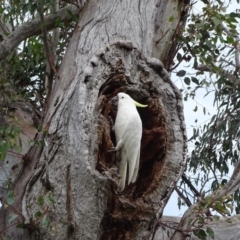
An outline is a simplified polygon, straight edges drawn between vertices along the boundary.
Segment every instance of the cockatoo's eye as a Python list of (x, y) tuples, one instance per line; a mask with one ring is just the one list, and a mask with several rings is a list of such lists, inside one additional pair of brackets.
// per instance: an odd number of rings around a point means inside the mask
[(124, 99), (124, 96), (120, 97), (123, 99)]

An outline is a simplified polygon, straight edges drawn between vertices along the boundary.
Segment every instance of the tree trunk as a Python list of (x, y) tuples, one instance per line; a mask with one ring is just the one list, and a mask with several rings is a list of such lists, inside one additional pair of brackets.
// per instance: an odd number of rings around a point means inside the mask
[[(168, 68), (173, 56), (170, 52), (175, 29), (179, 27), (185, 1), (141, 1), (123, 0), (121, 1), (87, 1), (80, 13), (79, 21), (65, 55), (59, 72), (60, 78), (55, 81), (44, 121), (44, 127), (49, 133), (38, 135), (37, 140), (45, 142), (45, 147), (36, 146), (31, 149), (28, 155), (29, 162), (15, 186), (16, 199), (14, 206), (21, 211), (26, 224), (23, 229), (7, 228), (6, 235), (13, 239), (83, 239), (159, 239), (155, 233), (164, 208), (185, 165), (186, 143), (185, 127), (181, 94), (171, 81), (164, 65)], [(116, 192), (118, 177), (114, 154), (107, 151), (116, 144), (112, 127), (117, 112), (109, 101), (120, 91), (128, 93), (132, 98), (144, 104), (148, 104), (148, 108), (138, 110), (143, 123), (143, 132), (139, 175), (136, 183), (129, 185), (120, 193)], [(39, 223), (45, 216), (49, 216), (50, 224), (43, 228)], [(56, 203), (52, 204), (48, 197), (50, 192)], [(173, 21), (168, 20), (173, 16)], [(38, 217), (39, 211), (42, 217)]]

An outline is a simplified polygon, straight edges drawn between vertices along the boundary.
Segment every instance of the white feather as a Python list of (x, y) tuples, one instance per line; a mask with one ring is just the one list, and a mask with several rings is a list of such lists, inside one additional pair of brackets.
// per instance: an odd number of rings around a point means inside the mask
[[(116, 119), (115, 124), (115, 132), (117, 145), (115, 149), (120, 152), (120, 157), (119, 172), (121, 176), (119, 183), (119, 188), (121, 192), (124, 189), (127, 175), (128, 175), (128, 184), (136, 181), (137, 176), (139, 167), (140, 149), (141, 145), (142, 129), (142, 123), (135, 104), (133, 99), (128, 95), (124, 93), (118, 93), (118, 110)], [(128, 169), (128, 174), (126, 173)]]

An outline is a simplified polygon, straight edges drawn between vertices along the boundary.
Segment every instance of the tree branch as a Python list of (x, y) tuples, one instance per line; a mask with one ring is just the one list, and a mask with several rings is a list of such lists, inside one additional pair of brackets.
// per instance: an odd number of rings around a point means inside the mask
[[(193, 227), (193, 223), (196, 218), (197, 220), (197, 214), (196, 209), (204, 204), (204, 209), (206, 210), (203, 210), (202, 214), (206, 214), (213, 203), (220, 199), (224, 197), (232, 194), (239, 188), (240, 174), (240, 161), (238, 161), (236, 165), (233, 173), (230, 180), (223, 188), (219, 189), (208, 196), (211, 198), (211, 201), (207, 203), (203, 199), (198, 202), (190, 207), (189, 208), (184, 214), (182, 218), (178, 227), (180, 229), (188, 229), (192, 227)], [(172, 237), (171, 240), (179, 240), (186, 239), (183, 237), (185, 237), (183, 233), (181, 232), (175, 232)]]
[[(238, 80), (236, 76), (234, 75), (235, 74), (228, 71), (221, 69), (221, 73), (220, 72), (218, 73), (216, 70), (209, 66), (205, 65), (200, 65), (196, 67), (193, 68), (200, 71), (203, 71), (217, 74), (222, 74), (226, 76), (228, 79), (230, 81), (235, 84), (236, 82), (237, 84), (237, 80)], [(220, 60), (224, 61), (223, 59)]]
[(11, 33), (11, 28), (9, 23), (8, 22), (6, 23), (5, 24), (2, 18), (2, 15), (0, 15), (0, 41), (4, 40), (5, 39), (7, 35)]
[(224, 22), (221, 22), (221, 26), (224, 32), (227, 33), (227, 34), (235, 39), (235, 62), (237, 70), (239, 73), (240, 65), (240, 60), (239, 58), (240, 52), (239, 42), (240, 38), (238, 37), (239, 36), (235, 34), (230, 31), (223, 23)]
[[(0, 61), (7, 57), (12, 51), (15, 47), (16, 47), (24, 40), (32, 36), (37, 35), (42, 33), (41, 19), (40, 18), (24, 24), (18, 28), (10, 35), (0, 43)], [(47, 15), (45, 18), (45, 27), (48, 31), (53, 29), (57, 27), (56, 25), (56, 21), (59, 20), (63, 21), (67, 21), (71, 20), (72, 16), (72, 15), (77, 16), (78, 16), (80, 9), (75, 6), (68, 6), (66, 7), (61, 9), (56, 13)]]
[(190, 200), (189, 201), (188, 197), (184, 196), (184, 194), (177, 188), (179, 187), (176, 187), (174, 188), (178, 195), (185, 203), (189, 208), (192, 204)]
[(190, 189), (195, 195), (195, 196), (200, 197), (200, 193), (198, 191), (193, 185), (190, 180), (189, 180), (185, 174), (186, 173), (183, 173), (182, 178), (183, 181), (187, 184)]

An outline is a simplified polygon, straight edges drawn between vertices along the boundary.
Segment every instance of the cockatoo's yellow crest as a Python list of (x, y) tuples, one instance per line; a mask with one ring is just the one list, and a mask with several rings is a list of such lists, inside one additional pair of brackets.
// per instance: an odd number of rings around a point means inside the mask
[(133, 100), (136, 106), (139, 107), (147, 107), (149, 105), (144, 105), (137, 102)]

